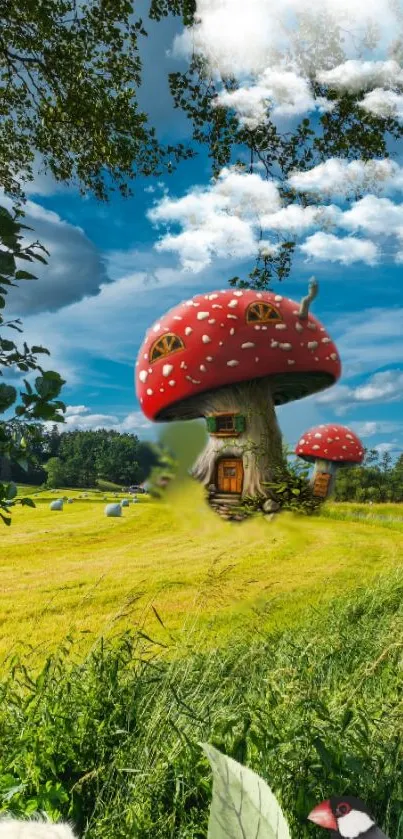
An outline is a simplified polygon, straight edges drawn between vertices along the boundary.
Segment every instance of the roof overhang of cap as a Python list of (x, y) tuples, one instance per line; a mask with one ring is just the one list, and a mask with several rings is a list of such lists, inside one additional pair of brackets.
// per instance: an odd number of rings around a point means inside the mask
[[(341, 365), (336, 346), (321, 323), (310, 312), (306, 319), (299, 319), (299, 303), (275, 293), (227, 289), (193, 297), (167, 312), (147, 333), (138, 355), (135, 372), (136, 393), (143, 411), (148, 418), (155, 421), (163, 420), (166, 411), (172, 419), (177, 406), (177, 419), (181, 416), (181, 403), (206, 392), (237, 383), (270, 376), (276, 404), (291, 401), (331, 386), (340, 377)], [(155, 347), (162, 346), (166, 335), (178, 337), (182, 345), (163, 356), (155, 357)], [(248, 321), (247, 313), (251, 306), (263, 307), (261, 311), (268, 313), (270, 308), (276, 315), (265, 321)]]

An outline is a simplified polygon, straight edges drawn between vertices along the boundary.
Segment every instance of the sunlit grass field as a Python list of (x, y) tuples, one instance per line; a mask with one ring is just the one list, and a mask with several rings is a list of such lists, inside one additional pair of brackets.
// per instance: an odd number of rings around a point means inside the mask
[[(163, 642), (165, 632), (182, 633), (187, 626), (199, 627), (204, 643), (213, 645), (239, 633), (256, 620), (261, 628), (278, 629), (299, 621), (308, 605), (318, 605), (403, 564), (403, 505), (325, 505), (323, 518), (299, 517), (284, 512), (274, 522), (260, 518), (237, 524), (224, 521), (206, 507), (202, 488), (192, 482), (170, 490), (161, 502), (139, 494), (137, 503), (123, 509), (121, 518), (107, 518), (103, 512), (106, 501), (116, 500), (114, 493), (74, 491), (30, 491), (37, 509), (14, 507), (12, 526), (0, 528), (1, 577), (0, 606), (0, 654), (2, 663), (29, 642), (41, 658), (69, 633), (90, 633), (88, 639), (141, 625), (150, 633), (157, 629)], [(65, 495), (76, 499), (59, 513), (49, 509), (50, 500)], [(359, 517), (362, 511), (371, 512), (371, 521)], [(162, 629), (153, 607), (166, 625)]]

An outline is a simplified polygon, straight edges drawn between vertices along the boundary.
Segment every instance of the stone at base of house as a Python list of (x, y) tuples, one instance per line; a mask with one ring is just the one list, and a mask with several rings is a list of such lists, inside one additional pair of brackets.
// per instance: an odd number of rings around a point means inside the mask
[(265, 513), (273, 513), (279, 510), (280, 508), (280, 504), (272, 499), (266, 499), (262, 505), (262, 508)]

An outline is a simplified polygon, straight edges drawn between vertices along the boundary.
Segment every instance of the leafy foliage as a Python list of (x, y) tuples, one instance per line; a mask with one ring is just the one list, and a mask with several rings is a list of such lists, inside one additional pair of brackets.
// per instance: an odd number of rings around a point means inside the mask
[(45, 169), (49, 169), (58, 181), (75, 182), (83, 195), (90, 190), (99, 200), (105, 200), (108, 192), (115, 184), (123, 196), (131, 194), (128, 181), (137, 174), (148, 175), (173, 171), (175, 162), (194, 156), (193, 152), (182, 145), (162, 147), (156, 138), (155, 130), (147, 124), (147, 115), (138, 111), (136, 91), (141, 82), (141, 62), (138, 52), (138, 38), (147, 34), (141, 19), (131, 22), (132, 3), (127, 0), (85, 0), (79, 3), (74, 0), (59, 0), (36, 4), (28, 0), (18, 0), (18, 3), (6, 3), (2, 11), (2, 34), (0, 38), (0, 85), (3, 119), (0, 129), (0, 182), (8, 193), (18, 197), (22, 194), (19, 177), (22, 172), (24, 181), (32, 181), (32, 164), (37, 153), (42, 156)]
[[(52, 420), (56, 422), (63, 422), (64, 403), (58, 399), (64, 381), (58, 373), (51, 370), (45, 371), (39, 363), (37, 358), (39, 354), (50, 354), (43, 346), (30, 347), (24, 342), (22, 351), (13, 340), (5, 337), (3, 329), (12, 329), (21, 333), (21, 320), (6, 321), (1, 311), (5, 307), (7, 291), (19, 282), (33, 281), (37, 278), (32, 273), (18, 269), (16, 260), (24, 260), (32, 263), (35, 259), (47, 264), (41, 253), (48, 251), (37, 242), (27, 246), (22, 246), (23, 232), (30, 229), (19, 221), (22, 213), (16, 209), (13, 215), (0, 206), (0, 376), (4, 377), (4, 371), (15, 370), (28, 373), (39, 372), (32, 385), (28, 380), (24, 379), (25, 391), (20, 391), (21, 403), (14, 407), (14, 416), (0, 423), (0, 468), (10, 460), (27, 469), (28, 446), (26, 442), (37, 438), (37, 424), (39, 420)], [(26, 499), (15, 499), (16, 493), (10, 494), (9, 485), (0, 483), (0, 516), (5, 524), (11, 524), (10, 508), (17, 503), (35, 505)], [(0, 414), (9, 411), (17, 400), (17, 389), (12, 385), (0, 382)], [(0, 482), (3, 476), (0, 470)]]

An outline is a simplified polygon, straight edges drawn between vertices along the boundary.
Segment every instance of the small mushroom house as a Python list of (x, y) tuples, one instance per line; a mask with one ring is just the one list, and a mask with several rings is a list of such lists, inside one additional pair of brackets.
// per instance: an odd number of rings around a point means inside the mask
[(314, 496), (326, 498), (333, 492), (337, 468), (362, 464), (364, 454), (364, 447), (360, 440), (351, 429), (340, 425), (329, 424), (327, 425), (320, 425), (309, 430), (301, 437), (296, 446), (295, 453), (307, 462), (315, 464), (311, 480)]
[(303, 398), (333, 385), (341, 374), (340, 359), (335, 345), (323, 326), (309, 311), (309, 305), (317, 293), (317, 282), (312, 280), (308, 294), (300, 304), (282, 295), (252, 290), (225, 290), (197, 295), (173, 308), (148, 330), (136, 363), (135, 379), (137, 396), (144, 414), (155, 423), (205, 417), (210, 440), (192, 468), (192, 475), (213, 493), (269, 498), (265, 483), (271, 481), (276, 467), (284, 467), (281, 433), (276, 419), (275, 406)]

